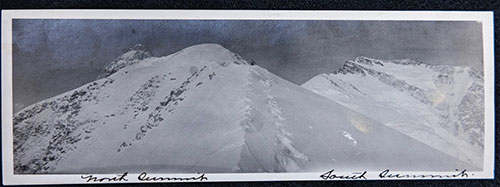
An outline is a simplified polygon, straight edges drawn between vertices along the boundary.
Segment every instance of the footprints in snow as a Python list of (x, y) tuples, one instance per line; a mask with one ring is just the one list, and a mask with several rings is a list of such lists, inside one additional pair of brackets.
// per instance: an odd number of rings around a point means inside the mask
[[(286, 130), (286, 119), (283, 115), (282, 109), (279, 105), (276, 99), (271, 92), (273, 81), (272, 77), (266, 74), (252, 70), (250, 72), (260, 78), (260, 82), (263, 87), (262, 91), (263, 95), (259, 96), (266, 98), (265, 106), (271, 116), (271, 124), (276, 128), (275, 135), (278, 147), (275, 154), (275, 160), (278, 162), (279, 166), (278, 170), (287, 171), (299, 171), (300, 169), (299, 163), (309, 161), (308, 157), (296, 149), (294, 144), (291, 139), (292, 134)], [(260, 113), (251, 106), (251, 101), (248, 97), (245, 102), (248, 106), (245, 114), (245, 118), (242, 123), (248, 133), (257, 132), (261, 128), (262, 122), (259, 120), (263, 114)], [(257, 82), (250, 80), (249, 88), (247, 97), (252, 96), (251, 89), (261, 89), (251, 85)]]
[(277, 131), (275, 135), (279, 149), (280, 149), (275, 156), (277, 161), (278, 161), (283, 170), (290, 171), (298, 171), (301, 169), (297, 162), (304, 162), (309, 161), (308, 157), (296, 149), (293, 143), (289, 138), (292, 134), (286, 131), (286, 119), (282, 115), (282, 111), (273, 95), (271, 93), (271, 77), (268, 77), (262, 82), (265, 87), (264, 92), (267, 97), (267, 106), (270, 113), (272, 114), (275, 127), (276, 127)]

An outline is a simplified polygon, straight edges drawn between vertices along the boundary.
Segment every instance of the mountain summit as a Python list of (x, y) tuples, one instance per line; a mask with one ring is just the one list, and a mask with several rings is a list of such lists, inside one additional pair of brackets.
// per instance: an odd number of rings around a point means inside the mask
[(256, 65), (250, 65), (238, 55), (216, 44), (202, 44), (190, 47), (165, 57), (149, 57), (123, 67), (105, 78), (89, 83), (71, 91), (35, 104), (17, 113), (14, 118), (14, 153), (15, 173), (113, 173), (126, 171), (133, 172), (166, 172), (173, 173), (198, 172), (297, 172), (337, 170), (374, 169), (453, 171), (457, 168), (475, 168), (469, 165), (343, 106), (283, 79)]
[(431, 65), (409, 59), (388, 61), (373, 59), (365, 57), (358, 57), (353, 60), (347, 61), (342, 68), (329, 74), (318, 75), (301, 86), (328, 98), (414, 138), (444, 152), (477, 166), (482, 167), (484, 131), (484, 100), (483, 77), (481, 73), (469, 67), (441, 65)]
[(115, 59), (108, 65), (105, 67), (104, 72), (103, 74), (99, 75), (99, 78), (103, 78), (110, 75), (114, 73), (120, 69), (125, 67), (126, 66), (131, 65), (147, 58), (149, 58), (153, 56), (151, 51), (141, 44), (138, 44), (133, 47), (127, 52), (121, 55)]

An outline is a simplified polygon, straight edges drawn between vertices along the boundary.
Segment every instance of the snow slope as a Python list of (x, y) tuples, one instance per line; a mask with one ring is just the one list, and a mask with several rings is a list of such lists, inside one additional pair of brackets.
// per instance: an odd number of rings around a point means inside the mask
[(325, 171), (331, 169), (358, 169), (427, 170), (453, 171), (457, 168), (474, 169), (470, 165), (447, 155), (330, 100), (282, 79), (258, 66), (251, 66), (239, 56), (216, 44), (203, 44), (190, 47), (166, 57), (148, 57), (122, 67), (109, 76), (82, 86), (74, 90), (32, 105), (16, 114), (14, 120), (14, 159), (16, 173), (97, 173), (140, 172), (266, 172)]
[(399, 131), (424, 143), (466, 162), (482, 167), (484, 130), (484, 115), (483, 78), (481, 73), (468, 67), (437, 65), (429, 65), (407, 59), (402, 60), (386, 61), (363, 57), (359, 57), (353, 60), (347, 61), (343, 67), (336, 72), (318, 75), (301, 86), (343, 105)]

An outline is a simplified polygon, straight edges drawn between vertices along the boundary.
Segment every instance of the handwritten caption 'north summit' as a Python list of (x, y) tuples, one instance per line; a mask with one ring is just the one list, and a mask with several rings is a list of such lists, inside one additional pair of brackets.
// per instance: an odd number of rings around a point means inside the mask
[[(203, 181), (208, 180), (208, 176), (207, 178), (203, 173), (196, 176), (186, 177), (178, 177), (156, 176), (149, 176), (146, 172), (142, 172), (142, 173), (138, 175), (137, 180), (140, 181)], [(128, 176), (128, 172), (124, 173), (116, 176), (110, 177), (97, 177), (93, 175), (83, 175), (82, 174), (81, 179), (86, 180), (86, 182), (124, 182), (129, 181)]]

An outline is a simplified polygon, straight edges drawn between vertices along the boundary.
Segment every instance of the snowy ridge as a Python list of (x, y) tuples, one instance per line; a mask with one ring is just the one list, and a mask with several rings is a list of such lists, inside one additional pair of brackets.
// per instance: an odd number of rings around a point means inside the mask
[[(15, 171), (25, 173), (41, 173), (54, 172), (57, 165), (65, 154), (76, 148), (83, 140), (90, 141), (94, 130), (111, 125), (119, 127), (117, 130), (123, 131), (119, 141), (108, 147), (118, 152), (122, 152), (137, 143), (156, 128), (175, 111), (177, 105), (185, 99), (189, 90), (202, 88), (203, 84), (216, 78), (216, 72), (202, 73), (208, 66), (225, 68), (233, 64), (247, 64), (238, 56), (217, 45), (205, 44), (188, 48), (169, 56), (160, 58), (149, 58), (141, 60), (130, 58), (123, 58), (134, 62), (118, 69), (112, 74), (105, 78), (88, 84), (74, 90), (28, 107), (16, 114), (14, 118), (15, 147), (16, 163), (24, 163), (16, 165)], [(179, 68), (187, 68), (187, 73), (176, 74), (172, 72), (166, 72), (157, 66), (167, 66), (165, 60), (175, 63), (177, 61), (192, 61), (196, 63), (190, 66), (189, 63), (178, 63)], [(183, 53), (204, 55), (206, 59), (205, 65), (201, 66), (194, 55), (182, 55)], [(138, 77), (132, 77), (131, 81), (122, 79), (135, 71), (150, 72), (145, 74), (140, 72)], [(104, 110), (96, 109), (110, 106), (118, 105), (117, 107)], [(116, 83), (120, 79), (118, 87), (106, 88)], [(137, 85), (137, 89), (130, 89), (133, 85)], [(121, 56), (129, 56), (130, 51)], [(90, 109), (81, 112), (82, 108)], [(122, 92), (115, 92), (118, 88)], [(44, 136), (52, 138), (43, 139)], [(212, 58), (208, 54), (214, 54)], [(183, 75), (188, 75), (183, 79)], [(154, 66), (156, 70), (151, 69)]]
[(292, 172), (300, 171), (300, 167), (296, 162), (305, 162), (309, 161), (308, 157), (295, 148), (293, 142), (288, 137), (293, 135), (286, 130), (286, 119), (282, 115), (282, 109), (278, 105), (274, 97), (271, 92), (272, 77), (264, 75), (259, 75), (267, 77), (260, 82), (264, 85), (264, 94), (267, 100), (267, 106), (268, 110), (272, 115), (272, 119), (276, 129), (277, 129), (276, 135), (277, 142), (280, 149), (276, 157), (279, 162), (281, 166), (285, 171)]
[[(356, 62), (349, 61), (345, 63), (344, 67), (338, 71), (343, 73), (347, 72), (352, 73), (357, 72), (361, 73), (364, 77), (368, 75), (378, 79), (381, 82), (385, 84), (396, 88), (400, 91), (404, 91), (414, 98), (418, 100), (423, 103), (427, 104), (431, 103), (425, 94), (424, 90), (418, 87), (409, 84), (403, 80), (398, 79), (392, 75), (379, 71), (373, 70), (362, 65), (358, 65)], [(383, 63), (381, 61), (367, 62), (365, 57), (360, 59), (364, 59), (358, 63), (368, 64), (372, 66), (375, 64), (383, 66)], [(352, 89), (357, 89), (356, 87), (351, 85)]]
[[(87, 84), (65, 95), (48, 99), (32, 105), (18, 112), (14, 117), (14, 132), (15, 136), (14, 141), (14, 162), (19, 163), (30, 163), (26, 165), (16, 165), (13, 170), (17, 172), (24, 171), (29, 173), (42, 172), (48, 172), (53, 171), (54, 167), (53, 165), (61, 159), (61, 155), (76, 148), (74, 144), (83, 140), (89, 139), (90, 135), (93, 131), (98, 120), (92, 119), (78, 119), (79, 114), (83, 104), (98, 102), (104, 98), (100, 95), (101, 89), (114, 83), (112, 79), (102, 79), (97, 81)], [(35, 136), (35, 138), (30, 137)]]
[(153, 56), (150, 50), (145, 47), (145, 46), (141, 44), (138, 44), (133, 47), (127, 52), (118, 57), (112, 61), (109, 65), (105, 67), (104, 72), (103, 74), (99, 75), (98, 79), (99, 78), (107, 77), (108, 76), (127, 66), (134, 64), (141, 60), (152, 57)]
[[(249, 67), (248, 74), (248, 79), (245, 85), (246, 92), (244, 101), (245, 109), (244, 116), (241, 121), (241, 123), (247, 133), (247, 136), (252, 137), (256, 133), (261, 137), (272, 137), (272, 133), (274, 133), (275, 142), (270, 142), (268, 149), (271, 156), (279, 162), (269, 165), (262, 164), (269, 161), (259, 161), (270, 159), (256, 156), (254, 152), (261, 152), (261, 150), (251, 150), (256, 149), (249, 145), (249, 142), (256, 141), (251, 138), (246, 139), (246, 143), (249, 155), (243, 155), (241, 159), (240, 168), (249, 166), (244, 166), (247, 161), (243, 160), (248, 157), (254, 157), (256, 164), (256, 170), (261, 171), (278, 171), (285, 172), (300, 171), (301, 169), (297, 162), (307, 162), (308, 158), (294, 147), (293, 143), (288, 137), (292, 135), (291, 133), (286, 131), (286, 119), (282, 116), (282, 112), (271, 92), (272, 77), (269, 76), (267, 71), (253, 67)], [(270, 120), (261, 120), (265, 115), (269, 115)], [(270, 129), (265, 132), (260, 132), (263, 128)], [(242, 154), (246, 154), (244, 151)]]
[(483, 79), (481, 73), (468, 67), (439, 65), (429, 65), (421, 62), (408, 59), (387, 61), (362, 57), (358, 57), (353, 60), (347, 61), (342, 68), (330, 74), (318, 75), (302, 85), (304, 87), (374, 119), (429, 145), (477, 166), (482, 166), (482, 157), (484, 130), (484, 120)]

